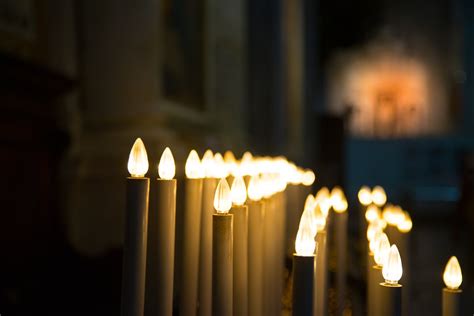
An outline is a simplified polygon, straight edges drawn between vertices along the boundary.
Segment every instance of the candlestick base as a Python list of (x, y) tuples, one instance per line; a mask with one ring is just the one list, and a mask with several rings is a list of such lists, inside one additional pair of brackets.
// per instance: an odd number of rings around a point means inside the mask
[(442, 316), (456, 316), (461, 315), (460, 310), (460, 299), (462, 291), (458, 289), (454, 290), (452, 289), (444, 288), (442, 292)]
[(304, 316), (313, 314), (314, 282), (315, 260), (315, 256), (300, 256), (294, 253), (293, 260), (293, 316)]

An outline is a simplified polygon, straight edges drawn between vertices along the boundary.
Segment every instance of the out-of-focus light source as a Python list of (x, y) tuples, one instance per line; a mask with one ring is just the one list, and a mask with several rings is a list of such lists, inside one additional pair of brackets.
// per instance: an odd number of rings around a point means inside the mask
[(394, 226), (399, 226), (397, 225), (405, 220), (405, 214), (401, 207), (397, 205), (392, 208), (392, 214), (391, 219), (392, 223), (388, 223)]
[(368, 206), (366, 212), (365, 211), (365, 216), (366, 220), (370, 223), (379, 218), (380, 218), (381, 214), (381, 212), (379, 208), (376, 205), (372, 204)]
[(160, 159), (159, 166), (158, 164), (158, 169), (159, 177), (162, 179), (170, 180), (174, 178), (175, 174), (175, 165), (174, 158), (171, 151), (168, 146), (166, 147)]
[(330, 196), (332, 206), (334, 210), (338, 213), (342, 213), (346, 211), (348, 206), (348, 204), (346, 198), (342, 189), (338, 186), (337, 186), (332, 189), (331, 194), (331, 198)]
[(398, 230), (403, 233), (407, 233), (411, 231), (413, 224), (410, 216), (408, 212), (404, 212), (404, 220), (400, 221), (397, 226)]
[(449, 260), (446, 266), (443, 274), (443, 278), (444, 282), (447, 287), (448, 288), (452, 290), (457, 290), (460, 286), (462, 282), (462, 274), (460, 265), (458, 259), (454, 256), (452, 256)]
[(231, 195), (233, 204), (238, 205), (243, 205), (245, 202), (247, 197), (247, 193), (245, 183), (242, 177), (243, 176), (238, 176), (234, 178), (231, 188)]
[(300, 256), (313, 256), (315, 250), (316, 244), (313, 233), (311, 227), (311, 219), (306, 216), (302, 216), (300, 222), (298, 231), (295, 242), (295, 246), (296, 254)]
[(331, 205), (330, 193), (329, 189), (326, 187), (322, 187), (317, 193), (315, 197), (316, 202), (318, 203), (324, 216), (327, 217), (328, 214), (332, 204)]
[(362, 205), (367, 206), (371, 204), (372, 202), (372, 194), (370, 188), (366, 186), (362, 186), (359, 191), (358, 193), (358, 197), (359, 201)]
[(221, 178), (216, 188), (214, 199), (214, 207), (218, 213), (228, 213), (232, 206), (232, 201), (231, 192), (228, 184), (225, 178)]
[(390, 248), (389, 253), (386, 260), (383, 265), (382, 273), (386, 283), (393, 284), (398, 284), (398, 281), (402, 278), (403, 271), (401, 259), (398, 249), (396, 245), (392, 245)]
[(306, 186), (309, 186), (313, 184), (316, 178), (315, 179), (315, 175), (313, 171), (309, 169), (306, 169), (303, 174), (302, 177), (302, 184)]
[(305, 201), (304, 208), (305, 209), (313, 209), (315, 204), (315, 199), (313, 195), (309, 193)]
[(214, 156), (214, 167), (213, 172), (214, 178), (224, 178), (228, 176), (228, 175), (225, 163), (223, 158), (221, 154), (220, 153), (216, 153)]
[(263, 195), (260, 185), (260, 180), (258, 175), (252, 175), (250, 179), (249, 184), (247, 190), (249, 199), (254, 201), (258, 201), (262, 199)]
[(381, 237), (384, 234), (382, 230), (377, 230), (374, 235), (372, 239), (369, 242), (369, 249), (371, 253), (375, 254), (375, 251), (379, 241)]
[(238, 167), (236, 159), (232, 151), (228, 150), (224, 153), (224, 160), (227, 171), (227, 173), (232, 175), (236, 175), (236, 174)]
[(147, 173), (149, 166), (147, 154), (144, 144), (141, 138), (137, 138), (134, 143), (130, 152), (129, 157), (128, 163), (127, 167), (131, 177), (143, 177)]
[(372, 191), (371, 196), (372, 194), (372, 199), (373, 203), (379, 206), (383, 206), (386, 202), (387, 201), (387, 197), (384, 189), (380, 186), (375, 186)]
[(204, 173), (203, 170), (200, 159), (196, 151), (194, 149), (189, 153), (185, 166), (185, 173), (187, 178), (191, 179), (195, 179), (202, 178)]
[(390, 249), (390, 244), (387, 235), (384, 233), (382, 233), (379, 238), (376, 246), (374, 250), (374, 259), (375, 261), (378, 266), (383, 266), (388, 256)]
[(213, 152), (209, 149), (207, 150), (206, 150), (203, 156), (201, 163), (204, 173), (207, 178), (213, 178), (214, 176), (214, 168), (215, 166), (214, 161), (214, 157)]
[(316, 226), (317, 232), (323, 231), (325, 229), (326, 225), (326, 217), (323, 213), (321, 209), (320, 204), (317, 202), (315, 202), (316, 204), (314, 208), (314, 213)]

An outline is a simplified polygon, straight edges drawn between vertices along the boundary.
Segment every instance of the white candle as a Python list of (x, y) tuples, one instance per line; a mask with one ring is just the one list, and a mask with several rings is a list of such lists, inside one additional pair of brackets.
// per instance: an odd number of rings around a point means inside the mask
[(456, 316), (460, 315), (460, 300), (462, 291), (459, 288), (462, 282), (462, 275), (461, 268), (457, 259), (454, 255), (449, 260), (445, 268), (443, 275), (443, 279), (446, 286), (443, 290), (442, 295), (442, 316)]

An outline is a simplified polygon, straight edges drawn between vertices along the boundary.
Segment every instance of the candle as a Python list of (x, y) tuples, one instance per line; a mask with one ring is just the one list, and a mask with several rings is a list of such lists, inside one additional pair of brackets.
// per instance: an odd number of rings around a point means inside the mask
[(384, 189), (380, 186), (375, 186), (372, 190), (371, 194), (372, 200), (372, 202), (376, 205), (380, 207), (384, 205), (386, 203), (387, 199), (387, 197)]
[(401, 257), (404, 259), (404, 272), (401, 281), (404, 287), (402, 300), (403, 304), (402, 307), (404, 315), (409, 313), (411, 299), (410, 290), (411, 292), (410, 271), (410, 236), (409, 232), (411, 231), (413, 224), (410, 216), (408, 212), (403, 211), (404, 218), (398, 222), (397, 227), (398, 232), (399, 236), (399, 244), (398, 244)]
[(327, 245), (326, 220), (326, 216), (321, 209), (321, 205), (319, 201), (315, 201), (315, 206), (314, 210), (315, 214), (315, 219), (317, 231), (316, 238), (317, 249), (316, 262), (316, 271), (314, 291), (315, 292), (314, 309), (314, 316), (322, 316), (327, 314), (326, 310), (327, 270)]
[(246, 187), (243, 178), (240, 176), (236, 176), (233, 181), (231, 188), (231, 196), (233, 205), (230, 212), (234, 217), (234, 226), (233, 231), (234, 235), (233, 240), (234, 240), (233, 267), (233, 316), (244, 315), (248, 315), (248, 207), (244, 204), (247, 198)]
[(292, 295), (293, 299), (293, 316), (306, 315), (312, 315), (313, 311), (313, 299), (315, 264), (315, 256), (314, 254), (316, 246), (311, 220), (309, 216), (305, 216), (305, 211), (301, 218), (299, 228), (295, 242), (295, 248), (296, 252), (293, 256), (293, 291)]
[(249, 316), (259, 316), (263, 315), (263, 241), (263, 232), (262, 228), (264, 224), (265, 208), (265, 204), (262, 200), (262, 193), (261, 186), (258, 175), (253, 175), (250, 180), (248, 187), (248, 196), (250, 200), (247, 203), (249, 209), (248, 226), (248, 270), (249, 302)]
[(449, 260), (445, 268), (443, 275), (443, 279), (446, 286), (442, 292), (442, 316), (454, 316), (461, 315), (460, 310), (460, 299), (462, 291), (463, 290), (459, 289), (462, 282), (462, 274), (460, 266), (458, 261), (456, 257), (452, 256)]
[(121, 316), (143, 315), (144, 311), (145, 289), (145, 280), (148, 212), (149, 192), (150, 182), (149, 178), (144, 177), (149, 168), (147, 155), (145, 147), (141, 139), (137, 138), (130, 152), (128, 163), (128, 170), (131, 176), (126, 179), (126, 200), (125, 231), (123, 253), (122, 287), (121, 298)]
[(207, 150), (202, 159), (202, 165), (206, 177), (203, 181), (201, 224), (200, 253), (199, 269), (198, 314), (201, 316), (206, 316), (211, 315), (212, 311), (212, 221), (214, 210), (213, 204), (214, 196), (217, 184), (216, 171), (216, 166), (214, 163), (213, 154), (211, 150)]
[(400, 255), (396, 245), (392, 245), (382, 269), (382, 274), (385, 282), (379, 284), (380, 301), (380, 305), (377, 307), (376, 316), (402, 316), (402, 297), (401, 299), (402, 286), (398, 282), (402, 276), (403, 270)]
[(156, 182), (156, 188), (157, 204), (150, 214), (149, 225), (147, 269), (146, 280), (146, 303), (145, 307), (146, 315), (160, 315), (167, 316), (172, 315), (173, 299), (173, 286), (175, 239), (176, 203), (176, 189), (177, 183), (174, 178), (175, 174), (175, 163), (171, 151), (167, 146), (162, 155), (158, 167), (159, 178)]
[(200, 228), (203, 178), (204, 174), (199, 157), (196, 151), (192, 149), (186, 161), (185, 170), (186, 177), (185, 181), (184, 194), (185, 202), (183, 216), (182, 261), (180, 277), (180, 315), (196, 315), (197, 309), (198, 282), (199, 262)]
[(372, 260), (369, 271), (368, 290), (368, 316), (377, 315), (380, 301), (380, 294), (378, 290), (379, 284), (383, 282), (382, 271), (383, 265), (387, 258), (390, 250), (390, 244), (387, 236), (385, 233), (377, 234), (377, 240), (373, 249), (373, 254), (374, 255), (370, 256)]
[(232, 205), (230, 190), (229, 186), (224, 177), (219, 182), (216, 189), (214, 201), (214, 206), (217, 212), (216, 214), (213, 214), (213, 226), (212, 273), (212, 315), (217, 316), (231, 316), (233, 312), (233, 215), (228, 213)]
[(346, 275), (347, 231), (347, 226), (348, 216), (347, 211), (347, 201), (341, 188), (335, 186), (331, 193), (331, 201), (334, 211), (334, 227), (335, 239), (336, 253), (337, 267), (336, 271), (337, 309), (337, 315), (343, 314), (345, 307), (345, 283)]

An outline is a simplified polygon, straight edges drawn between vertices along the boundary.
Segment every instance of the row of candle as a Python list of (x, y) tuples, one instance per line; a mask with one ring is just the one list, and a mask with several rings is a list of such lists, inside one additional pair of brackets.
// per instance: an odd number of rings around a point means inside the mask
[[(365, 207), (365, 218), (367, 222), (368, 258), (368, 291), (367, 296), (368, 300), (367, 307), (369, 316), (390, 315), (402, 315), (402, 286), (399, 282), (403, 274), (402, 260), (397, 244), (402, 245), (402, 253), (407, 257), (405, 234), (409, 233), (413, 226), (410, 215), (399, 206), (386, 203), (387, 199), (385, 192), (382, 187), (377, 186), (371, 190), (364, 185), (358, 192), (359, 203)], [(462, 292), (459, 288), (462, 282), (462, 275), (460, 266), (456, 257), (452, 255), (447, 264), (443, 276), (446, 287), (442, 292), (442, 316), (455, 316), (460, 315), (460, 293)], [(383, 206), (383, 212), (379, 208)], [(390, 246), (389, 236), (392, 242)]]
[[(158, 165), (158, 178), (154, 185), (157, 202), (148, 213), (150, 179), (145, 177), (149, 166), (145, 147), (141, 139), (137, 139), (130, 153), (128, 167), (131, 177), (127, 178), (127, 198), (122, 291), (122, 315), (171, 315), (173, 306), (173, 289), (177, 287), (179, 294), (179, 309), (181, 315), (233, 315), (261, 315), (265, 312), (264, 307), (280, 301), (281, 293), (272, 289), (281, 287), (278, 280), (282, 274), (284, 251), (285, 203), (283, 193), (287, 185), (311, 185), (316, 177), (310, 169), (304, 170), (282, 158), (254, 157), (249, 153), (245, 153), (241, 161), (237, 161), (230, 151), (223, 157), (208, 150), (201, 161), (196, 151), (191, 151), (185, 165), (184, 202), (180, 239), (181, 252), (177, 258), (179, 272), (176, 286), (173, 279), (175, 262), (176, 194), (175, 163), (170, 148), (165, 149)], [(268, 292), (275, 293), (267, 300)], [(231, 181), (232, 187), (227, 183), (226, 178)]]

